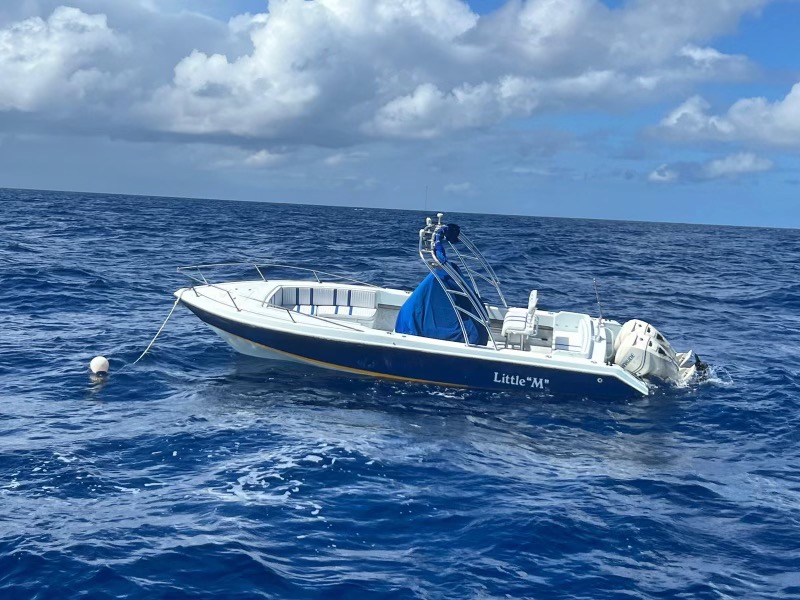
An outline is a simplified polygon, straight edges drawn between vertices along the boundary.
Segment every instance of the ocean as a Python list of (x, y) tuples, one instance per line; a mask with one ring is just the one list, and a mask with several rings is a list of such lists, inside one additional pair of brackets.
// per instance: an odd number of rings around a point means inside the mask
[[(660, 385), (649, 397), (623, 401), (463, 391), (381, 381), (270, 363), (236, 354), (185, 308), (177, 309), (149, 354), (133, 366), (173, 306), (172, 292), (188, 283), (176, 266), (265, 259), (318, 268), (410, 290), (427, 274), (415, 251), (423, 212), (0, 189), (0, 599), (118, 598), (459, 598), (799, 598), (800, 580), (800, 231), (449, 213), (494, 265), (511, 304), (526, 305), (529, 289), (539, 289), (539, 306), (598, 314), (592, 279), (596, 280), (605, 317), (642, 318), (658, 326), (677, 349), (692, 348), (714, 368), (713, 378), (682, 388)], [(102, 384), (89, 379), (88, 362), (101, 353), (111, 360), (111, 373)]]

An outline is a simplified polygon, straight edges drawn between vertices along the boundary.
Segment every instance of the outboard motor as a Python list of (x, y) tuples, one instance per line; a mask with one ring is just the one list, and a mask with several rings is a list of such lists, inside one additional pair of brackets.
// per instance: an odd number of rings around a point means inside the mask
[(613, 363), (639, 377), (652, 377), (681, 384), (684, 384), (693, 379), (705, 379), (708, 375), (708, 365), (704, 363), (691, 350), (677, 354), (664, 336), (654, 327), (647, 322), (636, 319), (627, 321), (621, 328), (613, 341)]
[(666, 339), (657, 329), (647, 322), (637, 319), (633, 319), (624, 323), (614, 342), (614, 351), (617, 352), (622, 344), (626, 337), (632, 334), (636, 334), (642, 336), (653, 336), (658, 342), (669, 354), (675, 360), (676, 353), (669, 342)]
[(677, 380), (679, 376), (679, 368), (671, 348), (667, 343), (666, 347), (660, 341), (664, 338), (658, 334), (648, 334), (642, 335), (635, 333), (630, 333), (622, 339), (615, 355), (614, 362), (630, 373), (640, 377), (655, 377), (666, 380)]

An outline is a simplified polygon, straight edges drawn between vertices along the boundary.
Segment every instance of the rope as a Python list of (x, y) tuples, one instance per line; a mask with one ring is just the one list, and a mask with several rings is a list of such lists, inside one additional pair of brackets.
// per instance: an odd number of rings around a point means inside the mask
[(176, 300), (166, 319), (161, 326), (149, 344), (141, 355), (133, 362), (131, 366), (136, 365), (148, 352), (153, 345), (171, 317), (176, 308), (181, 300), (183, 291)]

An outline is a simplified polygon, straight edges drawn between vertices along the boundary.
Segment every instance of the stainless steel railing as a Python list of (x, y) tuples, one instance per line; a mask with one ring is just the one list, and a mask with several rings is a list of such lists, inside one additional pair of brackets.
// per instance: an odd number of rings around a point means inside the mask
[[(496, 274), (477, 248), (463, 233), (459, 232), (459, 239), (467, 249), (461, 252), (448, 239), (437, 239), (437, 233), (443, 225), (441, 219), (443, 215), (439, 214), (439, 222), (434, 224), (431, 218), (420, 232), (419, 241), (419, 253), (420, 257), (441, 286), (455, 313), (463, 335), (465, 345), (471, 346), (462, 314), (466, 315), (476, 321), (486, 329), (489, 338), (496, 351), (499, 348), (490, 324), (486, 306), (476, 279), (482, 280), (493, 288), (504, 306), (508, 306)], [(440, 260), (436, 251), (437, 240), (448, 246), (445, 252), (451, 252), (455, 257), (455, 262), (460, 265), (460, 272), (445, 260)], [(451, 289), (437, 273), (437, 269), (444, 270), (459, 289)], [(472, 311), (458, 305), (454, 296), (465, 297), (473, 309)], [(477, 263), (478, 268), (473, 268), (470, 263)], [(464, 278), (465, 273), (469, 283)]]
[[(294, 315), (301, 315), (305, 319), (317, 320), (332, 325), (354, 331), (361, 331), (362, 328), (319, 316), (302, 313), (286, 307), (271, 304), (267, 304), (267, 297), (261, 300), (249, 297), (239, 297), (239, 302), (243, 303), (247, 301), (257, 302), (261, 311), (250, 310), (239, 305), (230, 290), (223, 286), (210, 282), (204, 271), (227, 268), (252, 268), (257, 272), (261, 280), (265, 282), (269, 281), (265, 274), (269, 268), (293, 271), (312, 275), (317, 283), (343, 283), (364, 286), (379, 290), (379, 286), (352, 278), (319, 270), (269, 262), (240, 262), (238, 263), (217, 263), (178, 267), (177, 271), (184, 275), (197, 284), (218, 290), (226, 295), (230, 300), (231, 304), (237, 311), (257, 315), (263, 314), (263, 309), (285, 312), (294, 323), (298, 323)], [(196, 295), (224, 305), (220, 300), (207, 294), (202, 294), (193, 284), (190, 288)]]
[(340, 282), (356, 284), (376, 288), (380, 287), (369, 282), (365, 282), (349, 277), (314, 269), (271, 262), (240, 262), (236, 263), (217, 263), (178, 267), (176, 271), (204, 285), (211, 285), (202, 270), (229, 268), (236, 267), (240, 268), (245, 267), (253, 268), (264, 282), (269, 280), (264, 273), (269, 269), (283, 269), (310, 274), (314, 277), (317, 283), (322, 283), (321, 275), (328, 282)]

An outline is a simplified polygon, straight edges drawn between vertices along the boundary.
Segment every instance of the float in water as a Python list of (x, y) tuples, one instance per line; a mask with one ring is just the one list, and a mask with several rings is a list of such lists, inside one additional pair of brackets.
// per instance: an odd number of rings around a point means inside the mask
[[(176, 298), (239, 352), (261, 358), (296, 362), (354, 374), (447, 387), (612, 398), (649, 394), (653, 382), (683, 383), (706, 367), (691, 351), (677, 353), (659, 331), (645, 321), (634, 319), (624, 323), (575, 312), (540, 309), (537, 290), (530, 291), (527, 307), (509, 307), (494, 269), (456, 224), (444, 224), (440, 213), (437, 220), (429, 218), (419, 233), (418, 252), (429, 273), (413, 292), (372, 285), (319, 271), (269, 263), (253, 264), (197, 265), (178, 269), (192, 279), (193, 285), (175, 291)], [(218, 269), (251, 266), (258, 279), (215, 283), (208, 279)]]

